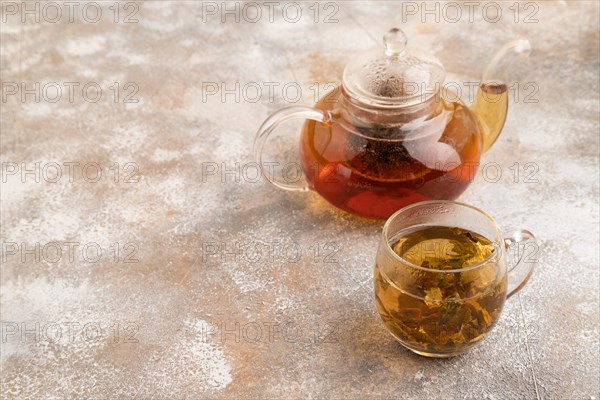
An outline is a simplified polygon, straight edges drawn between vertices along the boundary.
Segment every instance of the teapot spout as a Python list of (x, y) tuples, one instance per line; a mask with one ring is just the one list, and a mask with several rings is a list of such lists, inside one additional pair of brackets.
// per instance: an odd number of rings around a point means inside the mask
[(478, 119), (483, 139), (483, 152), (486, 152), (496, 141), (504, 125), (506, 119), (508, 108), (508, 83), (505, 77), (506, 72), (513, 63), (519, 59), (527, 57), (531, 52), (531, 45), (527, 39), (518, 39), (507, 44), (496, 53), (486, 68), (476, 95), (475, 100), (471, 109)]

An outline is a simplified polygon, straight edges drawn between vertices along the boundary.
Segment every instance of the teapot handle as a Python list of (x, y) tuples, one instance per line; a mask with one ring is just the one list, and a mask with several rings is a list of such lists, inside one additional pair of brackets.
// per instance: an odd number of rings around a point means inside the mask
[(322, 123), (328, 120), (324, 112), (320, 110), (307, 107), (297, 106), (284, 108), (272, 114), (266, 119), (257, 132), (254, 143), (254, 157), (258, 165), (263, 176), (273, 185), (281, 189), (289, 191), (307, 191), (311, 189), (305, 180), (299, 184), (291, 184), (287, 182), (275, 180), (273, 176), (266, 171), (262, 161), (263, 149), (267, 141), (270, 134), (282, 123), (295, 118), (314, 120)]

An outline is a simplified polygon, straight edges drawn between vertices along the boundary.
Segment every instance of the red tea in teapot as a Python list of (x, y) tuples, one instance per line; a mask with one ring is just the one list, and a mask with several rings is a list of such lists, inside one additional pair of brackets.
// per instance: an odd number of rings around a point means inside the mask
[[(482, 152), (482, 140), (478, 125), (469, 111), (461, 102), (447, 102), (439, 98), (432, 99), (428, 109), (421, 107), (421, 112), (429, 113), (435, 108), (438, 121), (423, 119), (421, 128), (415, 126), (415, 114), (388, 117), (396, 124), (370, 122), (362, 125), (346, 113), (338, 114), (337, 104), (343, 103), (341, 89), (336, 89), (317, 103), (316, 108), (331, 112), (335, 117), (336, 123), (330, 124), (308, 121), (304, 125), (301, 137), (301, 158), (307, 179), (314, 189), (335, 206), (360, 215), (373, 218), (386, 218), (402, 207), (420, 201), (436, 199), (454, 199), (462, 193), (472, 180)], [(483, 89), (498, 94), (499, 87)], [(402, 118), (410, 119), (407, 124), (402, 124)]]

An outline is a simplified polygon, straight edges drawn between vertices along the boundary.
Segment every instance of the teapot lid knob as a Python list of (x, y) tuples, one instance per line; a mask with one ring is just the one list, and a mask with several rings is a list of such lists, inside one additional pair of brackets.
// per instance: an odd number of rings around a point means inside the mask
[(403, 52), (407, 44), (407, 38), (405, 34), (401, 29), (397, 28), (392, 28), (384, 35), (383, 39), (386, 50), (385, 53), (389, 56), (397, 56)]

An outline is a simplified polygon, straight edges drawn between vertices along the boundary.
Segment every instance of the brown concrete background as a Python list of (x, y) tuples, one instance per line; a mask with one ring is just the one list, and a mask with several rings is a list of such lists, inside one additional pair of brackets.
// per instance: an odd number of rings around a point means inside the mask
[[(517, 23), (512, 2), (503, 2), (499, 22), (489, 22), (496, 3), (479, 3), (471, 23), (464, 4), (462, 21), (451, 23), (454, 14), (426, 15), (408, 15), (400, 2), (320, 3), (316, 24), (313, 3), (298, 3), (304, 13), (296, 24), (282, 18), (283, 3), (274, 9), (274, 22), (269, 22), (268, 5), (258, 2), (263, 15), (253, 24), (256, 14), (229, 15), (223, 24), (221, 3), (151, 2), (118, 5), (117, 23), (113, 3), (102, 3), (102, 17), (95, 23), (95, 7), (77, 3), (71, 23), (66, 5), (54, 24), (55, 11), (40, 4), (40, 22), (3, 2), (1, 32), (1, 158), (2, 162), (1, 375), (1, 398), (361, 398), (476, 399), (524, 398), (597, 399), (599, 395), (598, 123), (599, 119), (598, 3), (593, 1), (521, 2)], [(403, 28), (413, 45), (429, 49), (445, 63), (451, 81), (476, 81), (494, 50), (515, 37), (527, 36), (535, 50), (530, 59), (511, 70), (521, 96), (512, 106), (502, 137), (481, 162), (500, 168), (499, 179), (479, 173), (461, 200), (488, 210), (505, 230), (524, 226), (537, 234), (541, 245), (540, 265), (528, 287), (509, 301), (494, 333), (481, 345), (462, 357), (432, 361), (409, 353), (393, 340), (377, 317), (372, 296), (372, 267), (382, 222), (361, 220), (332, 208), (315, 194), (286, 194), (261, 181), (249, 182), (250, 170), (238, 177), (220, 172), (252, 161), (251, 148), (256, 130), (266, 115), (290, 103), (280, 88), (296, 81), (303, 91), (298, 104), (311, 105), (315, 102), (313, 85), (339, 81), (343, 67), (354, 55), (379, 46), (382, 34), (394, 25)], [(54, 104), (51, 84), (36, 103), (35, 95), (10, 94), (14, 83), (33, 89), (36, 82), (62, 85), (63, 97)], [(232, 89), (240, 82), (241, 98), (203, 95), (211, 82)], [(82, 97), (82, 87), (97, 82), (104, 94), (96, 103)], [(293, 139), (283, 137), (272, 148), (293, 161)], [(252, 92), (241, 92), (253, 81), (263, 89), (263, 96), (254, 103)], [(64, 176), (55, 181), (51, 163), (58, 163)], [(78, 83), (71, 102), (65, 82)], [(20, 175), (23, 167), (36, 170), (42, 175)], [(65, 243), (78, 243), (71, 260)], [(280, 84), (269, 99), (267, 82)], [(21, 259), (20, 244), (34, 250)], [(123, 102), (137, 88), (136, 103)], [(99, 261), (94, 260), (96, 247), (103, 249)], [(94, 181), (96, 164), (103, 175)]]

